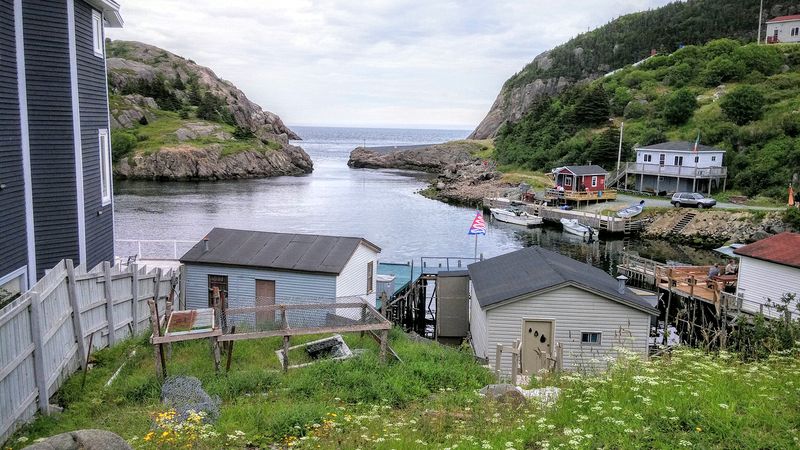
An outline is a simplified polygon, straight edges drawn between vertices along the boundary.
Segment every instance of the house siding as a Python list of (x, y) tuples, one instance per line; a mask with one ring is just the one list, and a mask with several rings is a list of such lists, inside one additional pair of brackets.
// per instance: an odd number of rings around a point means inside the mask
[(23, 4), (24, 46), (25, 52), (32, 183), (37, 271), (37, 278), (63, 258), (78, 259), (78, 225), (72, 115), (67, 6), (65, 0), (25, 0)]
[(791, 34), (792, 29), (800, 28), (800, 21), (790, 21), (788, 22), (783, 22), (768, 24), (767, 23), (766, 38), (769, 39), (775, 36), (775, 31), (778, 30), (778, 41), (782, 43), (795, 43), (800, 42), (800, 34), (793, 36)]
[(109, 129), (105, 63), (104, 58), (96, 56), (93, 49), (92, 8), (82, 0), (75, 0), (75, 31), (78, 74), (78, 86), (81, 133), (86, 232), (86, 252), (87, 266), (92, 267), (103, 261), (110, 261), (114, 259), (113, 236), (113, 212), (112, 203), (102, 206), (101, 189), (101, 175), (98, 134), (99, 129)]
[(0, 5), (0, 80), (0, 180), (5, 186), (0, 192), (0, 244), (0, 279), (11, 272), (27, 265), (27, 251), (24, 184), (21, 142), (21, 136), (16, 56), (16, 40), (13, 1), (3, 1)]
[[(723, 152), (699, 152), (696, 154), (688, 150), (683, 152), (664, 150), (637, 150), (637, 155), (636, 162), (646, 164), (659, 164), (661, 154), (665, 154), (665, 162), (664, 167), (678, 167), (674, 164), (676, 155), (683, 158), (683, 164), (679, 167), (693, 168), (699, 168), (722, 167), (725, 153)], [(651, 161), (645, 161), (645, 155), (651, 155)], [(697, 157), (698, 161), (695, 166), (694, 158)]]
[[(376, 306), (376, 287), (377, 259), (378, 253), (362, 243), (357, 248), (341, 272), (336, 278), (336, 297), (340, 297), (359, 296), (365, 298), (372, 306)], [(370, 261), (373, 262), (373, 272), (371, 293), (367, 294), (367, 266)]]
[[(492, 349), (498, 344), (511, 344), (518, 339), (522, 339), (521, 332), (524, 319), (555, 319), (555, 341), (563, 345), (563, 369), (572, 371), (606, 369), (608, 362), (605, 357), (616, 358), (619, 348), (625, 348), (646, 357), (650, 327), (650, 315), (584, 290), (567, 286), (486, 310), (487, 349)], [(580, 345), (582, 331), (602, 332), (601, 345)], [(501, 362), (501, 372), (510, 373), (511, 355), (506, 353)], [(491, 365), (495, 359), (490, 358)]]
[(479, 304), (476, 296), (472, 282), (470, 280), (470, 331), (474, 353), (476, 357), (486, 359), (489, 357), (488, 352), (488, 338), (486, 324), (486, 314)]
[(661, 192), (666, 191), (667, 193), (684, 192), (708, 192), (709, 182), (713, 191), (720, 188), (719, 184), (716, 180), (702, 179), (693, 180), (692, 178), (679, 178), (672, 176), (663, 176), (659, 177), (655, 175), (638, 175), (635, 181), (635, 188), (645, 192)]
[(255, 293), (255, 279), (275, 281), (276, 303), (283, 303), (318, 302), (322, 300), (333, 300), (336, 296), (336, 281), (334, 275), (328, 275), (234, 267), (196, 264), (186, 264), (187, 279), (186, 284), (186, 302), (187, 308), (203, 308), (208, 307), (208, 275), (228, 275), (228, 301), (229, 307), (254, 307)]
[[(795, 293), (800, 300), (800, 269), (744, 256), (740, 256), (737, 289), (737, 293), (743, 297), (743, 309), (749, 312), (758, 312), (758, 305), (767, 305), (768, 299), (777, 303), (785, 293)], [(797, 310), (792, 308), (794, 317), (798, 316)], [(768, 309), (764, 309), (765, 315)]]

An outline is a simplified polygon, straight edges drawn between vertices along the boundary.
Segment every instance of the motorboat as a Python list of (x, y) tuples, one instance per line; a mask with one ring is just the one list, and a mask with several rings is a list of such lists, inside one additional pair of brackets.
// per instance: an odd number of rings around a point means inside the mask
[(561, 218), (560, 221), (562, 225), (565, 232), (586, 238), (590, 238), (598, 233), (590, 226), (579, 223), (577, 219), (571, 219)]
[(541, 225), (543, 221), (541, 217), (530, 214), (519, 208), (510, 207), (508, 208), (491, 208), (490, 211), (493, 218), (499, 221), (528, 227), (532, 227), (537, 225)]
[(636, 216), (640, 214), (643, 210), (645, 201), (641, 200), (639, 204), (631, 205), (627, 207), (616, 212), (616, 215), (621, 218), (631, 218)]

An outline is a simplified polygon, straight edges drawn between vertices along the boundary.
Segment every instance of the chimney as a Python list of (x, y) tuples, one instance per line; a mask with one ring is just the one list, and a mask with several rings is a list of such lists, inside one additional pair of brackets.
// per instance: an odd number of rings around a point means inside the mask
[(629, 278), (623, 275), (619, 275), (619, 276), (615, 278), (618, 280), (618, 292), (623, 295), (626, 291), (626, 282)]
[(207, 236), (203, 238), (204, 246), (204, 252), (208, 252), (209, 251), (209, 247), (208, 240), (209, 242), (208, 236)]

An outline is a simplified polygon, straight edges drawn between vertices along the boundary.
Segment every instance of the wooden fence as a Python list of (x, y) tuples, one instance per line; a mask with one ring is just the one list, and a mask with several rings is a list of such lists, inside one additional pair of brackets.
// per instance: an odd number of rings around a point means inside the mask
[(72, 260), (62, 260), (27, 292), (0, 310), (0, 442), (4, 441), (19, 425), (32, 419), (38, 410), (47, 415), (50, 411), (49, 399), (59, 388), (67, 377), (86, 364), (90, 341), (93, 349), (108, 347), (125, 338), (148, 329), (150, 316), (147, 300), (157, 298), (161, 312), (172, 287), (179, 290), (178, 275), (173, 271), (152, 270), (132, 264), (123, 270), (104, 262), (88, 272), (82, 265), (74, 268)]

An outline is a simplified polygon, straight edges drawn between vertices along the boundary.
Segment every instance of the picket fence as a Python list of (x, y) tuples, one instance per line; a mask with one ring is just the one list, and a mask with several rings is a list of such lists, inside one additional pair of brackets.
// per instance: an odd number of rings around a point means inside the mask
[(177, 304), (180, 288), (180, 271), (155, 269), (151, 270), (132, 264), (122, 269), (105, 262), (88, 271), (83, 265), (74, 267), (72, 260), (62, 260), (28, 291), (0, 310), (0, 443), (4, 442), (17, 427), (33, 418), (38, 410), (47, 415), (51, 412), (50, 398), (60, 387), (67, 377), (86, 364), (91, 341), (92, 350), (113, 346), (116, 342), (149, 329), (150, 311), (146, 301), (156, 298), (161, 312), (165, 311), (165, 302), (173, 288)]

